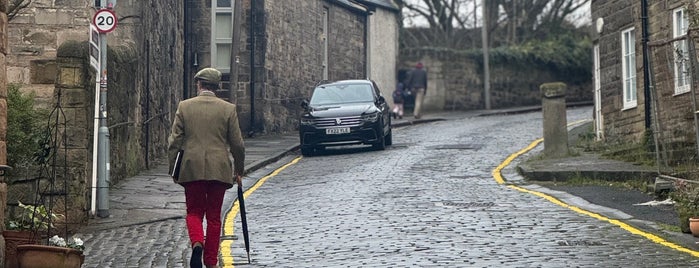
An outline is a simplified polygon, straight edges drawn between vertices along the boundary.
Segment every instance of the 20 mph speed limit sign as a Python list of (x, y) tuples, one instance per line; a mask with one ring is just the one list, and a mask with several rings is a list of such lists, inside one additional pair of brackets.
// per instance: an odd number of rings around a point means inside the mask
[(117, 24), (117, 19), (115, 14), (112, 10), (108, 9), (99, 9), (95, 14), (92, 22), (100, 33), (106, 33), (110, 32), (114, 30)]

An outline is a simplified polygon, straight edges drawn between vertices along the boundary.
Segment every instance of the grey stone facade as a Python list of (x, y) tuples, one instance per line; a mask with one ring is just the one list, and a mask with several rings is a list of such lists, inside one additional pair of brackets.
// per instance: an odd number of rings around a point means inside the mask
[(643, 104), (645, 100), (643, 92), (642, 51), (640, 43), (636, 46), (637, 80), (637, 98), (639, 105), (633, 109), (623, 109), (622, 74), (621, 31), (635, 26), (636, 41), (640, 42), (641, 34), (640, 14), (640, 1), (623, 0), (625, 1), (592, 1), (592, 13), (593, 21), (600, 17), (604, 17), (604, 31), (597, 35), (597, 42), (600, 46), (600, 64), (601, 107), (604, 121), (605, 136), (610, 140), (624, 140), (628, 142), (640, 142), (645, 132), (644, 121), (645, 108)]
[[(689, 0), (657, 1), (648, 1), (648, 24), (649, 68), (643, 65), (642, 7), (639, 1), (624, 0), (604, 1), (591, 1), (592, 21), (600, 19), (604, 22), (602, 32), (594, 34), (595, 43), (599, 45), (601, 97), (601, 105), (605, 137), (608, 143), (640, 143), (649, 134), (654, 133), (660, 145), (660, 149), (670, 163), (677, 163), (696, 158), (696, 129), (693, 113), (693, 100), (698, 94), (691, 92), (675, 94), (674, 72), (672, 68), (673, 46), (667, 41), (673, 39), (673, 11), (678, 8), (692, 9), (698, 2)], [(637, 98), (638, 104), (636, 108), (624, 109), (623, 102), (621, 31), (634, 27), (635, 35)], [(644, 80), (647, 70), (651, 74), (649, 78), (649, 93), (645, 91)], [(686, 16), (695, 16), (692, 11), (687, 11)], [(689, 17), (690, 21), (697, 19)], [(695, 74), (693, 80), (697, 79)]]
[[(211, 1), (119, 1), (114, 10), (119, 20), (116, 30), (108, 34), (107, 101), (110, 150), (110, 183), (114, 184), (162, 160), (172, 119), (179, 100), (195, 95), (191, 78), (197, 70), (210, 65)], [(367, 10), (343, 0), (285, 1), (269, 1), (257, 0), (251, 9), (251, 0), (243, 0), (241, 5), (238, 82), (233, 88), (231, 100), (239, 105), (243, 131), (268, 132), (284, 132), (295, 128), (301, 100), (308, 97), (313, 86), (323, 78), (322, 38), (328, 39), (328, 80), (366, 78), (366, 34)], [(67, 173), (69, 209), (71, 221), (80, 222), (86, 220), (91, 206), (94, 118), (95, 72), (90, 70), (87, 51), (88, 26), (95, 9), (84, 1), (50, 1), (36, 0), (12, 22), (8, 36), (12, 53), (8, 57), (8, 70), (11, 82), (23, 84), (23, 90), (36, 92), (45, 108), (55, 107), (60, 93), (61, 108), (66, 112), (63, 151), (66, 164), (53, 167)], [(323, 14), (327, 10), (327, 33), (323, 33)], [(18, 193), (30, 188), (16, 185)], [(223, 99), (231, 94), (222, 90)], [(254, 34), (250, 37), (250, 24)]]
[[(0, 66), (3, 68), (0, 68), (0, 165), (7, 165), (6, 145), (7, 125), (7, 97), (8, 93), (7, 88), (6, 64), (7, 46), (7, 8), (8, 0), (0, 0)], [(5, 181), (4, 176), (0, 176), (0, 222), (4, 223), (6, 218), (5, 214), (7, 194), (7, 185)], [(6, 245), (4, 236), (0, 236), (0, 263), (4, 264), (5, 260), (5, 253)], [(5, 230), (5, 226), (3, 223), (0, 228), (1, 232)]]
[[(133, 175), (162, 160), (167, 144), (167, 136), (170, 130), (170, 120), (183, 91), (183, 23), (182, 3), (163, 0), (146, 2), (140, 1), (120, 1), (115, 11), (120, 19), (117, 28), (107, 35), (109, 45), (107, 71), (107, 125), (109, 129), (110, 151), (110, 183), (115, 184), (122, 178)], [(34, 1), (30, 7), (22, 11), (10, 25), (9, 38), (12, 58), (7, 63), (10, 82), (23, 84), (22, 89), (33, 91), (45, 99), (44, 104), (46, 108), (53, 108), (58, 102), (59, 94), (67, 128), (61, 133), (66, 133), (66, 142), (61, 144), (67, 165), (60, 164), (54, 167), (60, 175), (65, 169), (69, 192), (65, 193), (69, 198), (67, 211), (71, 222), (78, 223), (87, 220), (91, 202), (93, 149), (95, 86), (95, 72), (89, 67), (87, 42), (89, 22), (94, 11), (85, 1)], [(27, 189), (17, 184), (18, 189)], [(59, 181), (64, 182), (62, 174)]]
[[(484, 109), (485, 105), (483, 87), (483, 68), (480, 60), (473, 55), (458, 51), (426, 48), (424, 49), (405, 49), (401, 50), (400, 65), (404, 70), (409, 70), (418, 62), (422, 62), (428, 73), (428, 86), (423, 104), (426, 111), (458, 110), (471, 110)], [(490, 95), (491, 108), (502, 108), (535, 105), (541, 105), (541, 95), (539, 89), (541, 84), (558, 81), (566, 83), (567, 87), (566, 102), (588, 102), (592, 100), (591, 87), (589, 82), (568, 81), (568, 77), (558, 75), (548, 70), (495, 62), (490, 64), (491, 70), (491, 90)]]
[[(258, 0), (254, 1), (242, 0), (240, 26), (239, 52), (237, 54), (239, 61), (237, 83), (231, 88), (233, 97), (229, 97), (230, 92), (219, 92), (219, 97), (228, 98), (238, 105), (241, 128), (245, 133), (266, 133), (292, 131), (297, 127), (301, 100), (309, 97), (312, 87), (323, 79), (323, 39), (327, 35), (328, 47), (328, 80), (366, 78), (366, 24), (367, 10), (343, 0), (310, 0), (306, 1), (288, 0)], [(208, 1), (187, 1), (189, 22), (185, 27), (187, 33), (187, 52), (185, 57), (188, 64), (187, 77), (191, 77), (200, 68), (210, 66), (211, 6)], [(323, 19), (324, 9), (328, 12), (328, 22), (327, 33), (323, 33)], [(249, 36), (251, 22), (253, 27), (253, 36)], [(197, 65), (192, 64), (196, 53)], [(191, 80), (184, 83), (192, 84)], [(251, 8), (251, 3), (256, 4)]]

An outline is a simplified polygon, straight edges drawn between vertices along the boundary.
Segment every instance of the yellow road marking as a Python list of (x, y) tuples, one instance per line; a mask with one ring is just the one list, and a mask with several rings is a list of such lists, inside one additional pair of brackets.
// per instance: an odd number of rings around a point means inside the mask
[[(239, 213), (240, 208), (238, 199), (236, 200), (229, 211), (225, 215), (223, 223), (223, 239), (222, 237), (219, 251), (221, 256), (220, 261), (220, 267), (224, 268), (229, 267), (234, 267), (234, 261), (231, 250), (232, 248), (233, 240), (225, 237), (232, 237), (234, 234), (234, 227), (235, 219)], [(243, 198), (246, 199), (269, 179), (279, 174), (281, 171), (298, 162), (303, 157), (297, 157), (295, 159), (270, 173), (259, 180), (251, 187), (243, 193)]]
[[(633, 234), (641, 236), (653, 242), (670, 248), (678, 251), (687, 253), (695, 257), (699, 257), (699, 251), (692, 250), (681, 246), (666, 240), (658, 236), (641, 230), (621, 221), (608, 218), (599, 214), (582, 209), (565, 203), (550, 195), (540, 192), (531, 190), (513, 185), (507, 185), (508, 187), (522, 192), (531, 194), (545, 199), (552, 203), (579, 213), (599, 220), (608, 222), (621, 228)], [(497, 167), (493, 170), (492, 175), (497, 183), (503, 185), (505, 182), (501, 174), (501, 170), (507, 166), (517, 157), (529, 151), (543, 141), (543, 139), (537, 139), (525, 148), (509, 156)]]

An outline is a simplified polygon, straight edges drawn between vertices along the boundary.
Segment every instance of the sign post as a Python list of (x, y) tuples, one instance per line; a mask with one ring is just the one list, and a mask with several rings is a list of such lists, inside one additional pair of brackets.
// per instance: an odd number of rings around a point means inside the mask
[(101, 64), (100, 62), (101, 58), (100, 41), (99, 36), (100, 34), (96, 27), (91, 22), (90, 26), (89, 37), (89, 44), (90, 66), (94, 69), (96, 74), (95, 79), (94, 114), (93, 121), (93, 149), (92, 151), (93, 155), (92, 159), (91, 202), (90, 215), (95, 215), (97, 208), (97, 185), (98, 149), (97, 151), (99, 138), (98, 132), (99, 128), (99, 115), (100, 83)]
[(109, 176), (110, 170), (109, 153), (110, 149), (109, 136), (109, 132), (107, 124), (107, 73), (107, 41), (106, 34), (114, 30), (117, 24), (117, 18), (115, 14), (111, 9), (114, 3), (107, 3), (107, 0), (101, 0), (100, 5), (101, 9), (96, 12), (93, 18), (92, 22), (98, 33), (98, 40), (100, 57), (99, 62), (98, 82), (99, 86), (99, 102), (97, 118), (99, 121), (99, 128), (97, 132), (98, 141), (97, 144), (97, 204), (97, 216), (104, 218), (109, 216)]

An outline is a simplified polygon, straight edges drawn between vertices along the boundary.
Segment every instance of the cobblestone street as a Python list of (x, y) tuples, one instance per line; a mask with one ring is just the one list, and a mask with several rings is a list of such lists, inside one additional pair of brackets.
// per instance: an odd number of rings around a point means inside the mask
[[(248, 175), (250, 184), (265, 176), (264, 184), (247, 185), (249, 195), (246, 201), (253, 267), (691, 267), (699, 265), (699, 259), (653, 242), (604, 221), (580, 214), (539, 197), (498, 184), (493, 177), (492, 171), (508, 157), (542, 136), (540, 112), (520, 114), (462, 118), (394, 129), (394, 145), (383, 151), (374, 151), (369, 148), (351, 148), (329, 149), (319, 156), (305, 157), (281, 169), (273, 177), (267, 174), (301, 156), (292, 155)], [(184, 220), (174, 219), (90, 234), (86, 237), (87, 255), (85, 267), (186, 267), (190, 253)], [(233, 215), (226, 225), (234, 224), (235, 233), (223, 237), (229, 247), (222, 250), (221, 267), (248, 266), (240, 226), (240, 217)], [(568, 110), (569, 122), (590, 118), (590, 108)], [(521, 180), (511, 166), (501, 172), (506, 179)], [(235, 200), (235, 191), (228, 191), (225, 203), (229, 208)]]

